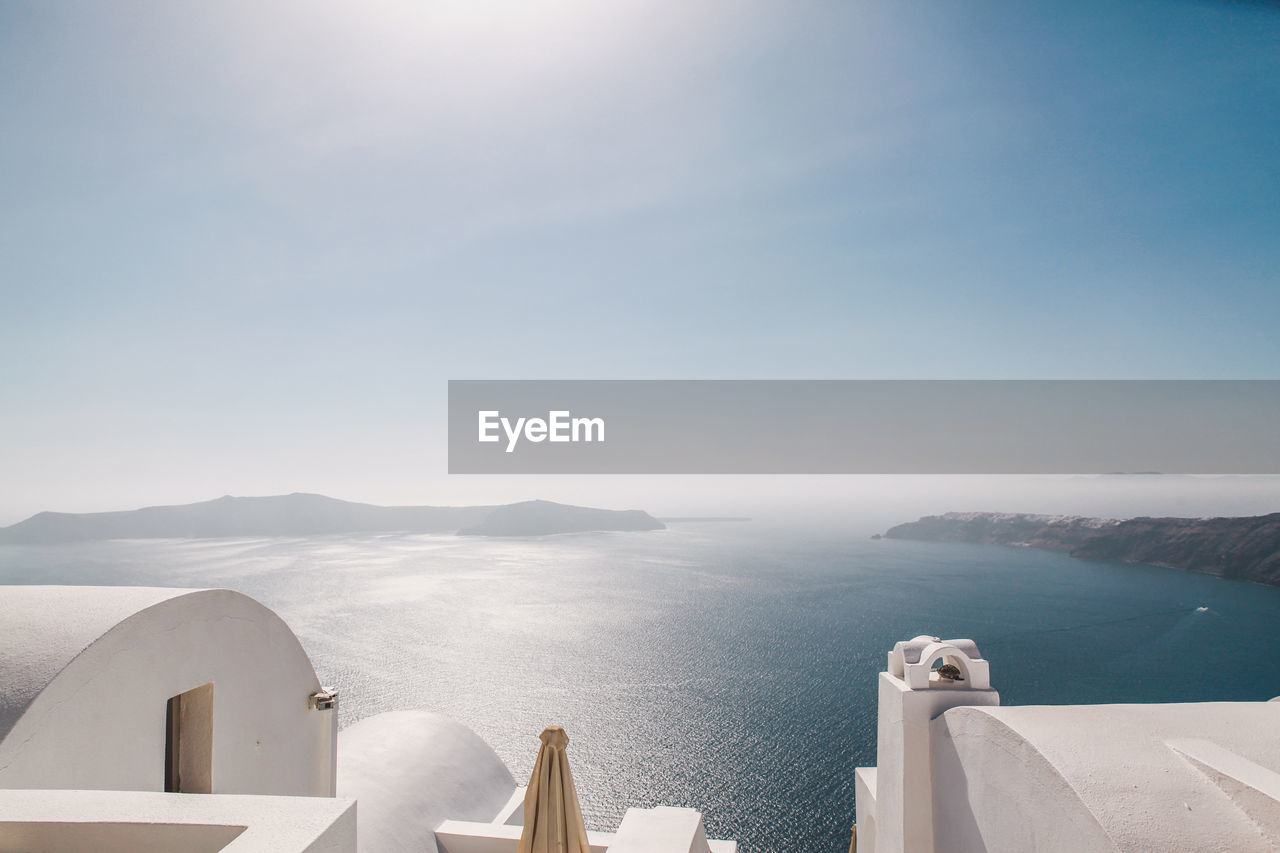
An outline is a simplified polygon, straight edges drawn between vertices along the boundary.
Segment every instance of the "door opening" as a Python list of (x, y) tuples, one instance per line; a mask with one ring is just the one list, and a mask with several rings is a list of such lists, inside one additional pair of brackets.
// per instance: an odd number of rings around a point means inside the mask
[(212, 793), (213, 682), (211, 682), (170, 698), (167, 705), (164, 791), (169, 792)]

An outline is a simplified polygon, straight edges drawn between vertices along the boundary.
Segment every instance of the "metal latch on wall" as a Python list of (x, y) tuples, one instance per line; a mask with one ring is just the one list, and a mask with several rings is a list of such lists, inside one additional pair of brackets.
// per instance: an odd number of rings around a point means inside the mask
[(334, 690), (325, 690), (323, 689), (314, 693), (309, 696), (309, 707), (316, 710), (332, 710), (337, 707), (338, 699), (338, 691)]

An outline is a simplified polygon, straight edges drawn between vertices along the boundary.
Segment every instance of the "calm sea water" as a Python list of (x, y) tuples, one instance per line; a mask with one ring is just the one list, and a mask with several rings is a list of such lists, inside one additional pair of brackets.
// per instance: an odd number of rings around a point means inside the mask
[(531, 770), (541, 729), (551, 723), (564, 725), (572, 738), (570, 754), (588, 822), (594, 828), (613, 829), (627, 806), (686, 805), (702, 809), (711, 836), (738, 838), (744, 853), (846, 850), (854, 814), (853, 769), (875, 763), (875, 680), (894, 641), (923, 633), (974, 637), (991, 663), (993, 681), (1006, 704), (1268, 699), (1280, 693), (1280, 658), (1268, 652), (1280, 642), (1280, 590), (1146, 566), (1098, 564), (1026, 549), (870, 540), (861, 532), (704, 523), (674, 525), (668, 531), (499, 540), (420, 535), (342, 536), (299, 539), (116, 541), (52, 547), (0, 546), (0, 582), (234, 587), (258, 599), (285, 617), (311, 655), (323, 682), (340, 689), (343, 725), (387, 709), (426, 708), (457, 718), (486, 737), (522, 782)]

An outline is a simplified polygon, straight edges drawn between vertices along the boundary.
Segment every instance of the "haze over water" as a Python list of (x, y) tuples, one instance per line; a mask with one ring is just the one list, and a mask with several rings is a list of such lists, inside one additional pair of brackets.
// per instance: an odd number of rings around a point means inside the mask
[(992, 666), (992, 679), (1005, 704), (1236, 700), (1262, 700), (1280, 694), (1280, 659), (1265, 652), (1280, 641), (1280, 590), (1153, 567), (1088, 563), (1057, 554), (1011, 548), (867, 539), (865, 530), (687, 522), (659, 532), (576, 535), (523, 540), (424, 535), (333, 536), (304, 539), (135, 540), (38, 547), (0, 545), (0, 582), (231, 587), (274, 608), (298, 634), (325, 685), (340, 689), (342, 725), (382, 711), (423, 707), (463, 721), (492, 744), (522, 784), (530, 771), (542, 727), (563, 724), (572, 738), (570, 754), (588, 822), (595, 829), (613, 829), (627, 806), (686, 805), (703, 810), (710, 835), (739, 839), (743, 852), (846, 850), (854, 814), (853, 769), (874, 763), (876, 678), (894, 641), (922, 633), (974, 637)]

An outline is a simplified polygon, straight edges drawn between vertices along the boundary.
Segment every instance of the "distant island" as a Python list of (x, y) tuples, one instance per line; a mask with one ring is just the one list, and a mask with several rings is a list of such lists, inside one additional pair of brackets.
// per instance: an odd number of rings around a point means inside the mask
[(884, 534), (885, 538), (930, 541), (948, 541), (1018, 546), (1065, 552), (1074, 557), (1095, 560), (1149, 564), (1280, 586), (1280, 513), (1242, 518), (1156, 518), (1142, 517), (1123, 520), (1081, 517), (979, 512), (953, 512), (895, 526)]
[(564, 533), (625, 530), (632, 531), (665, 529), (665, 525), (644, 511), (638, 510), (619, 511), (566, 505), (541, 500), (537, 500), (496, 507), (477, 525), (459, 530), (459, 535), (514, 536), (531, 536)]
[(726, 522), (750, 522), (752, 519), (746, 516), (673, 516), (665, 517), (658, 517), (658, 521), (666, 523), (687, 523)]
[(82, 514), (42, 512), (0, 531), (0, 544), (48, 544), (120, 538), (203, 538), (257, 536), (301, 536), (346, 533), (404, 532), (409, 533), (458, 533), (493, 536), (531, 536), (590, 531), (624, 531), (664, 529), (664, 525), (645, 512), (637, 510), (618, 511), (573, 506), (538, 500), (499, 506), (444, 507), (430, 506), (382, 506), (344, 501), (315, 494), (296, 494), (262, 497), (224, 497), (194, 504), (149, 507), (136, 510)]

